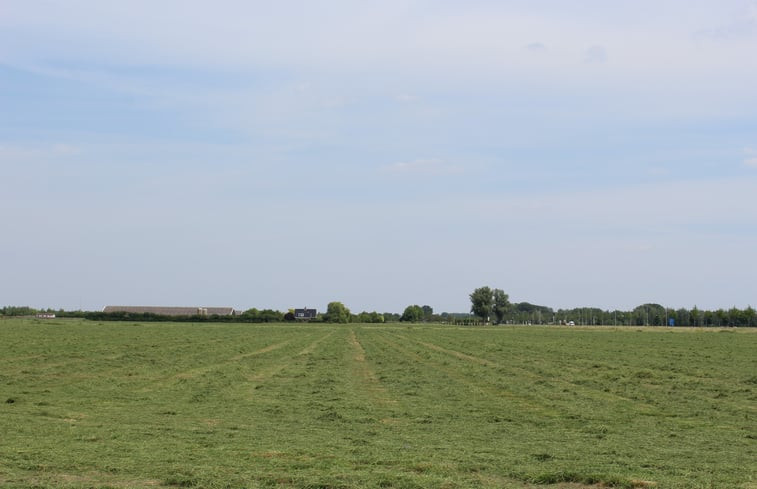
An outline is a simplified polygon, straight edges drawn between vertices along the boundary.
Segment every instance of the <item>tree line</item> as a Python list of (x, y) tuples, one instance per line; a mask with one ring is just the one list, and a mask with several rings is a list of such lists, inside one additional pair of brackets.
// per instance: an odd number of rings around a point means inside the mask
[(527, 302), (510, 303), (507, 294), (500, 290), (486, 286), (475, 289), (470, 295), (471, 305), (471, 314), (484, 323), (505, 324), (563, 324), (586, 325), (664, 326), (721, 327), (757, 327), (757, 311), (749, 305), (745, 310), (737, 308), (710, 310), (701, 310), (695, 306), (691, 309), (683, 308), (668, 308), (656, 303), (648, 303), (640, 305), (631, 310), (606, 310), (590, 307), (581, 307), (569, 309), (554, 309), (550, 307), (532, 304)]
[[(419, 323), (442, 323), (464, 325), (489, 324), (516, 324), (547, 325), (554, 324), (638, 326), (748, 327), (757, 327), (757, 311), (750, 306), (745, 309), (733, 307), (729, 309), (705, 310), (697, 308), (668, 308), (656, 303), (642, 304), (631, 310), (607, 310), (591, 307), (580, 307), (569, 309), (558, 309), (526, 302), (510, 303), (508, 295), (503, 290), (486, 286), (475, 289), (470, 295), (471, 308), (469, 313), (435, 313), (431, 306), (412, 304), (407, 306), (402, 313), (367, 311), (353, 313), (341, 302), (330, 302), (325, 311), (310, 321), (317, 323), (383, 323), (396, 322)], [(53, 313), (58, 317), (67, 317), (106, 321), (163, 321), (268, 323), (294, 321), (294, 309), (284, 312), (276, 310), (251, 308), (233, 316), (200, 315), (186, 316), (168, 316), (151, 313), (143, 313), (88, 311), (70, 311), (47, 309), (37, 309), (26, 306), (5, 306), (0, 309), (0, 317), (31, 316), (43, 313)]]
[[(11, 317), (34, 316), (38, 314), (53, 314), (57, 317), (66, 318), (80, 318), (92, 320), (111, 321), (139, 321), (158, 322), (162, 321), (183, 322), (232, 322), (265, 323), (295, 321), (294, 308), (284, 312), (276, 310), (251, 308), (236, 315), (199, 315), (173, 316), (144, 312), (135, 312), (117, 311), (113, 312), (95, 311), (70, 311), (49, 309), (38, 309), (26, 306), (5, 306), (0, 309), (0, 317)], [(382, 323), (386, 321), (400, 321), (400, 315), (393, 313), (363, 312), (356, 314), (352, 314), (349, 309), (340, 302), (330, 302), (325, 313), (319, 313), (316, 318), (309, 320), (313, 322), (348, 323), (352, 322), (367, 323)]]

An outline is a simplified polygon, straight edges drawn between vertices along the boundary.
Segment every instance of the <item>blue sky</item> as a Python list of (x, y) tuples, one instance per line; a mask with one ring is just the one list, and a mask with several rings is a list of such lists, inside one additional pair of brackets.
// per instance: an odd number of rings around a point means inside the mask
[(353, 310), (402, 311), (407, 304), (429, 304), (437, 311), (467, 311), (469, 292), (481, 285), (503, 288), (513, 300), (563, 307), (631, 308), (646, 301), (679, 307), (719, 308), (757, 303), (757, 0), (603, 2), (509, 1), (255, 2), (143, 1), (119, 2), (9, 0), (0, 9), (0, 254), (3, 258), (0, 304), (96, 309), (108, 304), (185, 305), (324, 309), (329, 301), (340, 300)]

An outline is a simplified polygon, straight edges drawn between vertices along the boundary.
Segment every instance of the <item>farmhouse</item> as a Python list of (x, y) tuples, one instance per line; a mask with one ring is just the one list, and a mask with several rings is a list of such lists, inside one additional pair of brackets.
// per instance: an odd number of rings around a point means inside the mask
[(303, 320), (308, 321), (317, 317), (317, 310), (315, 309), (301, 308), (303, 309), (295, 309), (294, 316), (296, 320)]
[(214, 315), (223, 316), (227, 316), (234, 315), (235, 311), (233, 307), (178, 307), (156, 306), (106, 306), (102, 312), (109, 313), (122, 312), (140, 314), (146, 313), (169, 316), (195, 316), (193, 315), (208, 316)]

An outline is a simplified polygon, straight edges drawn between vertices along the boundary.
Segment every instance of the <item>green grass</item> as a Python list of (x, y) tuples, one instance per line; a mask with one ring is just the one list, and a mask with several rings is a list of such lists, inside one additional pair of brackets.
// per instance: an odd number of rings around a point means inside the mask
[(0, 488), (118, 488), (139, 487), (258, 488), (377, 488), (558, 487), (757, 488), (757, 331), (530, 327), (472, 328), (347, 325), (147, 324), (0, 319)]

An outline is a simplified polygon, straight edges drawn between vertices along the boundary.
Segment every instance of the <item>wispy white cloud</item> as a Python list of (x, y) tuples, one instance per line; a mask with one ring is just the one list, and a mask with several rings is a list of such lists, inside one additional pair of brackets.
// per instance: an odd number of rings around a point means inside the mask
[(539, 42), (533, 42), (528, 44), (523, 48), (530, 52), (535, 53), (541, 53), (547, 51), (548, 49), (543, 43)]
[[(206, 8), (202, 2), (154, 1), (134, 0), (128, 6), (81, 1), (48, 4), (44, 16), (35, 5), (13, 1), (0, 20), (10, 43), (0, 43), (0, 59), (17, 62), (60, 58), (72, 61), (84, 56), (106, 62), (114, 56), (133, 65), (165, 65), (203, 67), (228, 67), (239, 70), (294, 69), (373, 75), (391, 70), (400, 78), (456, 82), (461, 77), (489, 80), (511, 79), (524, 74), (512, 68), (528, 68), (533, 52), (549, 50), (551, 62), (543, 68), (553, 75), (583, 79), (575, 66), (584, 56), (592, 61), (607, 60), (607, 52), (612, 51), (613, 68), (620, 75), (637, 74), (646, 67), (657, 78), (670, 77), (692, 81), (691, 74), (702, 72), (703, 60), (718, 60), (726, 68), (737, 70), (740, 63), (754, 66), (746, 49), (724, 56), (721, 48), (699, 49), (686, 34), (709, 24), (712, 13), (732, 9), (733, 1), (721, 6), (686, 10), (687, 3), (674, 1), (664, 8), (650, 1), (646, 3), (659, 14), (659, 19), (640, 18), (634, 9), (616, 5), (611, 8), (601, 7), (579, 16), (557, 2), (548, 9), (529, 9), (486, 3), (471, 7), (433, 7), (420, 0), (408, 2), (389, 0), (379, 6), (336, 0), (327, 3), (331, 8), (286, 1), (268, 5), (231, 1), (223, 2), (224, 8)], [(747, 25), (754, 24), (753, 6), (739, 18)], [(295, 6), (300, 15), (290, 15)]]
[(651, 176), (662, 176), (669, 175), (671, 171), (667, 168), (662, 166), (655, 166), (648, 169), (648, 174)]
[(504, 230), (529, 226), (533, 237), (543, 238), (554, 232), (567, 232), (593, 239), (602, 236), (652, 237), (657, 236), (695, 236), (705, 234), (721, 238), (731, 233), (753, 233), (757, 225), (757, 207), (754, 196), (757, 191), (757, 178), (729, 179), (696, 180), (594, 188), (578, 191), (569, 189), (548, 193), (504, 195), (496, 198), (471, 198), (452, 204), (446, 215), (482, 216), (482, 220), (491, 221), (493, 215)]
[(757, 168), (757, 151), (753, 148), (749, 147), (744, 149), (744, 155), (743, 164), (748, 167)]
[(604, 47), (597, 45), (593, 45), (586, 50), (584, 58), (584, 61), (588, 63), (595, 63), (602, 64), (606, 63), (608, 58), (607, 53)]
[(462, 167), (448, 163), (443, 160), (434, 158), (409, 160), (394, 163), (381, 167), (381, 172), (394, 175), (419, 176), (440, 176), (464, 173)]
[(405, 93), (400, 93), (402, 94), (395, 95), (394, 99), (399, 102), (404, 103), (410, 103), (419, 100), (419, 97), (416, 95)]
[(25, 163), (31, 161), (36, 161), (75, 155), (81, 152), (77, 146), (62, 143), (48, 144), (24, 145), (16, 144), (0, 143), (0, 164), (4, 164)]
[(643, 253), (647, 253), (652, 251), (655, 249), (655, 245), (649, 244), (643, 243), (645, 244), (640, 244), (635, 246), (634, 248), (639, 252)]
[(700, 39), (708, 39), (718, 41), (732, 41), (730, 40), (742, 41), (757, 38), (757, 1), (753, 0), (748, 0), (746, 3), (735, 9), (729, 19), (722, 24), (712, 27), (701, 29), (695, 32), (695, 38)]

